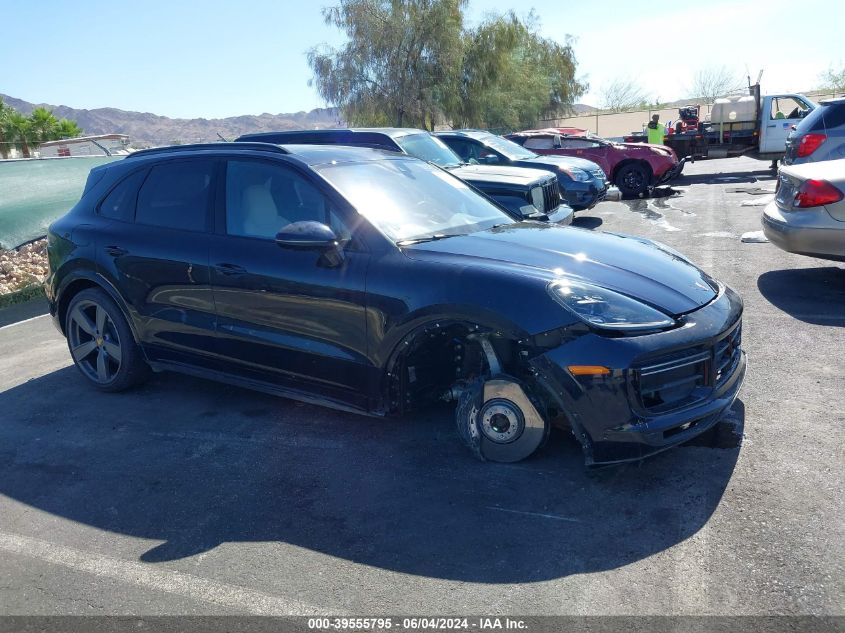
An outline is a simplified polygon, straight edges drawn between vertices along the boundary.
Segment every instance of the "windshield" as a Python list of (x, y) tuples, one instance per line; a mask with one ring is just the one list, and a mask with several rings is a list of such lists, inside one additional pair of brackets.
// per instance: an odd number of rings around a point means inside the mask
[(394, 139), (401, 148), (408, 154), (412, 156), (423, 160), (432, 162), (443, 167), (452, 167), (459, 166), (463, 163), (460, 158), (440, 140), (427, 133), (421, 133), (419, 134), (413, 134)]
[(510, 160), (514, 160), (536, 158), (538, 155), (507, 139), (497, 136), (491, 134), (480, 139), (486, 145), (502, 154)]
[(487, 229), (497, 225), (514, 223), (512, 219), (484, 197), (476, 193), (462, 181), (439, 168), (421, 161), (405, 159), (326, 165), (319, 171), (358, 211), (392, 240), (398, 242), (465, 234)]

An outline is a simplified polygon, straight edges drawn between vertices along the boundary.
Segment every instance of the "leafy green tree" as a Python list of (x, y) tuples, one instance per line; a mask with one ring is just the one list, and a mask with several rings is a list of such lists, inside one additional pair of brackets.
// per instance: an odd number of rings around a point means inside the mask
[(21, 152), (24, 158), (30, 158), (30, 149), (29, 145), (33, 142), (34, 136), (30, 119), (14, 110), (7, 118), (7, 130), (9, 139)]
[(327, 23), (343, 30), (349, 39), (339, 50), (321, 46), (307, 52), (318, 93), (327, 101), (340, 107), (346, 119), (356, 125), (410, 125), (431, 129), (437, 122), (450, 121), (455, 125), (507, 129), (534, 125), (541, 115), (565, 112), (586, 87), (574, 78), (576, 63), (569, 40), (563, 45), (539, 36), (539, 21), (533, 13), (523, 22), (513, 12), (488, 19), (474, 29), (463, 29), (463, 13), (467, 0), (340, 0), (340, 4), (323, 12)]
[(377, 125), (416, 126), (431, 129), (436, 119), (442, 115), (442, 106), (447, 90), (454, 86), (461, 59), (463, 10), (467, 0), (340, 0), (340, 4), (323, 10), (326, 23), (340, 28), (348, 37), (348, 43), (337, 49), (321, 45), (308, 51), (307, 56), (314, 75), (311, 83), (325, 100), (340, 107), (346, 119), (356, 125)]
[(51, 111), (43, 107), (36, 107), (29, 116), (33, 140), (40, 143), (58, 138), (58, 121)]
[(4, 103), (2, 97), (0, 97), (0, 158), (5, 159), (9, 158), (10, 146), (11, 148), (10, 140), (9, 117), (14, 111), (14, 109)]
[(83, 131), (75, 121), (62, 118), (58, 122), (56, 130), (56, 139), (65, 139), (74, 138), (82, 135)]
[(586, 90), (586, 85), (575, 78), (576, 62), (569, 38), (563, 45), (539, 35), (540, 21), (533, 12), (523, 22), (512, 12), (506, 15), (490, 18), (474, 29), (464, 33), (464, 54), (460, 76), (461, 80), (457, 93), (459, 98), (450, 112), (453, 123), (462, 127), (484, 127), (502, 131), (535, 126), (540, 117), (564, 113), (570, 110), (574, 100)]

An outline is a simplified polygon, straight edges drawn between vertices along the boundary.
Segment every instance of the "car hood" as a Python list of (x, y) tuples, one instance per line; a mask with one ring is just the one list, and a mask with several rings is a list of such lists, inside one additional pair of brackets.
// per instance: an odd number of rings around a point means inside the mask
[(589, 160), (581, 158), (569, 156), (558, 156), (543, 155), (535, 158), (527, 159), (521, 159), (519, 163), (529, 167), (533, 164), (540, 164), (558, 166), (563, 165), (563, 166), (579, 168), (591, 173), (600, 168), (598, 164)]
[(555, 177), (546, 170), (517, 167), (481, 165), (464, 165), (459, 167), (453, 167), (449, 169), (452, 174), (466, 181), (519, 184), (527, 186), (537, 182), (544, 182)]
[(549, 280), (570, 277), (611, 289), (653, 306), (672, 316), (677, 316), (694, 310), (713, 300), (717, 294), (715, 281), (683, 257), (658, 244), (636, 237), (533, 222), (521, 222), (474, 233), (402, 247), (405, 254), (414, 259), (432, 259), (459, 266), (490, 265), (503, 269), (504, 273), (536, 276)]

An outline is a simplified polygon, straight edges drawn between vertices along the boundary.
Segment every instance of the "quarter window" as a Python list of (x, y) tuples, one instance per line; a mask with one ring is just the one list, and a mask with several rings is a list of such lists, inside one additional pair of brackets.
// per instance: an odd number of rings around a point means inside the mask
[(205, 231), (207, 227), (207, 220), (213, 180), (214, 162), (206, 160), (176, 161), (159, 164), (152, 168), (138, 195), (136, 218), (137, 223), (191, 231)]
[(228, 162), (226, 180), (226, 229), (228, 234), (232, 235), (273, 239), (280, 230), (291, 223), (305, 221), (316, 221), (330, 226), (340, 239), (348, 239), (350, 234), (332, 204), (315, 185), (296, 172), (280, 165), (257, 161), (241, 161), (233, 160)]
[(112, 190), (101, 203), (99, 210), (100, 215), (107, 218), (131, 222), (135, 214), (135, 208), (138, 194), (138, 190), (146, 175), (146, 170), (140, 170), (127, 177), (116, 186)]

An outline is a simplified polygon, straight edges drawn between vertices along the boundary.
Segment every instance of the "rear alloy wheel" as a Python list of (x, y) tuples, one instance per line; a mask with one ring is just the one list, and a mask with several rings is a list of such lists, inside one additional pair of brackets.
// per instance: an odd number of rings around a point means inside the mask
[(86, 379), (98, 389), (111, 392), (123, 390), (140, 382), (148, 376), (149, 368), (145, 362), (122, 313), (113, 300), (100, 289), (87, 289), (74, 296), (68, 308), (65, 330), (70, 352), (76, 366)]
[(533, 454), (547, 439), (550, 427), (537, 411), (520, 384), (504, 377), (487, 381), (477, 380), (467, 385), (461, 394), (456, 411), (456, 423), (459, 434), (464, 443), (478, 459), (506, 463), (519, 461)]
[(622, 167), (617, 173), (615, 179), (615, 184), (620, 190), (623, 196), (630, 197), (636, 197), (648, 193), (649, 181), (649, 176), (646, 168), (636, 163), (631, 163)]

